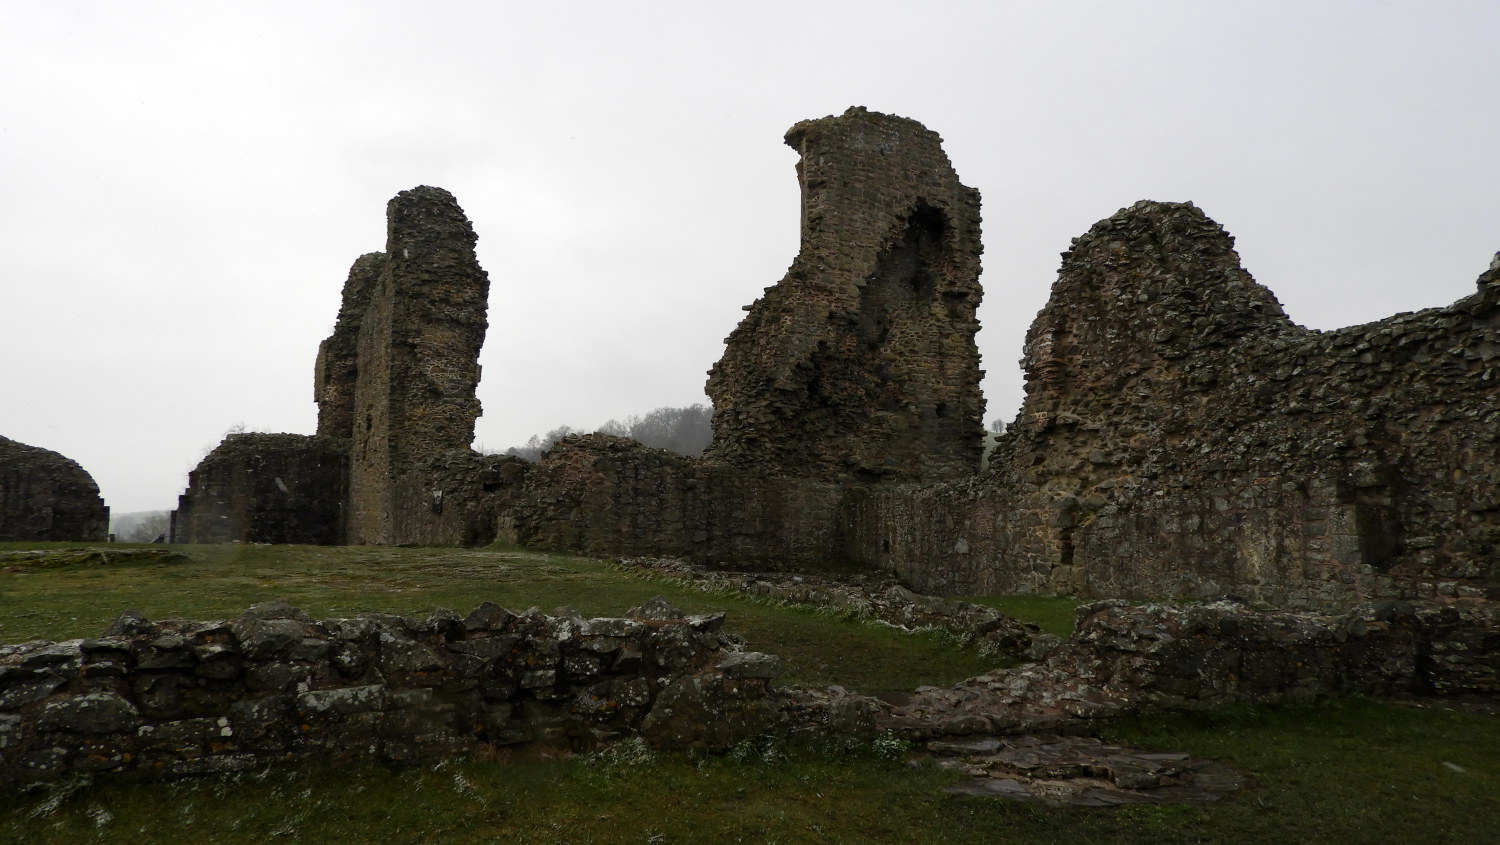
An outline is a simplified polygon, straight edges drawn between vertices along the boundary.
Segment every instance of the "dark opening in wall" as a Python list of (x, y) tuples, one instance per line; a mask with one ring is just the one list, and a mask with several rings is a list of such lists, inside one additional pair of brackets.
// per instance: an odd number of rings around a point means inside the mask
[(933, 297), (940, 277), (949, 225), (941, 211), (919, 203), (908, 219), (904, 232), (878, 259), (876, 272), (866, 283), (863, 290), (860, 313), (860, 340), (868, 348), (878, 347), (886, 342), (892, 330), (894, 316), (907, 311), (907, 316), (920, 318)]

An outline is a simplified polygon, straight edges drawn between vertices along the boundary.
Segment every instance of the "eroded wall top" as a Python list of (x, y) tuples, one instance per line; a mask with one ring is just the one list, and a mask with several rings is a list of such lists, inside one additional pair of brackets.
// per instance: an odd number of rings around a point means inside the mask
[(108, 511), (90, 474), (77, 463), (56, 452), (0, 437), (0, 541), (100, 541), (105, 539), (108, 529)]
[(801, 249), (785, 278), (766, 292), (728, 339), (725, 354), (710, 372), (707, 389), (715, 407), (715, 439), (704, 457), (757, 471), (833, 480), (910, 481), (959, 477), (976, 471), (981, 445), (983, 406), (976, 335), (981, 243), (978, 192), (961, 184), (941, 147), (941, 138), (915, 121), (855, 107), (838, 116), (797, 123), (785, 138), (802, 155), (797, 170), (802, 190)]

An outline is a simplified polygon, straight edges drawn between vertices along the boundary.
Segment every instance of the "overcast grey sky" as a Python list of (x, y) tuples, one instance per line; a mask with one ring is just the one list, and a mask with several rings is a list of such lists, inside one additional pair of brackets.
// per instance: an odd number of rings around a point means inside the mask
[(1069, 239), (1137, 199), (1192, 200), (1235, 235), (1247, 269), (1277, 294), (1295, 321), (1323, 330), (1450, 302), (1469, 293), (1500, 243), (1500, 2), (824, 2), (684, 3), (79, 2), (6, 0), (0, 17), (0, 435), (69, 455), (92, 473), (115, 512), (173, 507), (189, 471), (229, 428), (312, 433), (313, 355), (333, 324), (346, 271), (357, 255), (383, 248), (385, 201), (421, 183), (450, 189), (473, 221), (493, 288), (476, 445), (496, 451), (560, 424), (589, 428), (613, 417), (702, 401), (705, 375), (746, 305), (781, 277), (797, 251), (796, 155), (780, 141), (790, 124), (857, 105), (914, 118), (940, 133), (961, 179), (984, 194), (983, 351), (989, 419), (1014, 417), (1022, 398), (1018, 359), (1025, 328), (1043, 303)]

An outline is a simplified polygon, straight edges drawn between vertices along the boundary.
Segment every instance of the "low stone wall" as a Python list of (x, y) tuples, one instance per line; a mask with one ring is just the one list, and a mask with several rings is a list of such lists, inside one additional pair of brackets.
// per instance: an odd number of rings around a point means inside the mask
[(257, 605), (233, 621), (151, 621), (127, 611), (99, 638), (0, 646), (0, 785), (40, 781), (86, 772), (108, 771), (160, 776), (235, 770), (281, 761), (315, 758), (419, 761), (529, 741), (584, 748), (634, 732), (657, 746), (723, 748), (762, 729), (773, 716), (766, 694), (780, 662), (772, 656), (735, 650), (734, 640), (720, 633), (722, 614), (687, 617), (658, 598), (620, 618), (600, 619), (544, 615), (534, 609), (518, 615), (487, 602), (466, 617), (441, 609), (425, 619), (382, 615), (316, 621), (282, 602)]
[(708, 569), (683, 560), (660, 558), (625, 558), (618, 564), (644, 575), (690, 584), (707, 592), (732, 592), (788, 604), (800, 604), (842, 612), (878, 621), (906, 631), (942, 630), (964, 644), (974, 646), (987, 653), (1026, 653), (1040, 629), (989, 607), (911, 592), (886, 573), (851, 574), (833, 577), (805, 573), (737, 572)]
[(1034, 732), (1061, 728), (1067, 724), (1146, 711), (1204, 710), (1236, 704), (1305, 700), (1339, 693), (1389, 697), (1430, 696), (1500, 701), (1500, 610), (1487, 603), (1421, 607), (1401, 602), (1373, 603), (1336, 615), (1255, 611), (1232, 601), (1182, 607), (1155, 605), (1131, 606), (1117, 599), (1080, 606), (1077, 631), (1037, 663), (970, 679), (951, 688), (927, 688), (877, 716), (883, 727), (919, 736)]

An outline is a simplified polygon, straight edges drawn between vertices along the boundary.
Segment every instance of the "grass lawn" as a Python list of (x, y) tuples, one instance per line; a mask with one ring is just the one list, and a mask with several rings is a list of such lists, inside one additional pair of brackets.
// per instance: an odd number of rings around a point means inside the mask
[[(1141, 718), (1108, 727), (1111, 740), (1224, 760), (1250, 773), (1257, 786), (1231, 800), (1203, 807), (1136, 806), (1112, 810), (1057, 809), (941, 793), (953, 774), (893, 758), (866, 744), (749, 742), (726, 757), (650, 754), (629, 745), (601, 754), (560, 760), (520, 755), (399, 770), (373, 765), (274, 769), (145, 785), (106, 779), (49, 786), (0, 796), (0, 842), (258, 843), (267, 841), (422, 842), (587, 842), (1404, 843), (1500, 843), (1500, 719), (1361, 700), (1338, 700), (1291, 708), (1244, 708), (1208, 715)], [(120, 566), (25, 567), (0, 573), (0, 641), (95, 635), (124, 608), (151, 616), (230, 617), (251, 603), (283, 596), (316, 616), (375, 611), (425, 613), (440, 605), (465, 612), (485, 599), (518, 609), (570, 605), (587, 615), (616, 614), (659, 592), (691, 611), (725, 610), (729, 628), (748, 637), (752, 646), (787, 658), (791, 682), (882, 689), (946, 683), (993, 667), (983, 658), (933, 637), (913, 636), (816, 612), (706, 594), (662, 582), (646, 582), (597, 560), (517, 550), (182, 546), (187, 562)], [(1070, 600), (1053, 600), (996, 605), (1052, 631)]]

